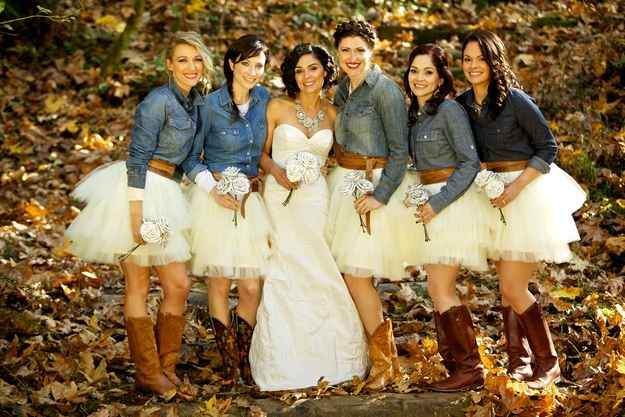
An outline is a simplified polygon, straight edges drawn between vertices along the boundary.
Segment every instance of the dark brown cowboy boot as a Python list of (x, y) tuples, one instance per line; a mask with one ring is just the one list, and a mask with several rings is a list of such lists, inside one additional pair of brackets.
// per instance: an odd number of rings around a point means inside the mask
[(452, 307), (440, 315), (441, 327), (449, 339), (449, 343), (456, 367), (455, 371), (447, 379), (429, 385), (430, 390), (441, 392), (455, 392), (476, 389), (482, 387), (484, 382), (483, 377), (483, 366), (481, 362), (470, 313), (467, 307), (465, 305)]
[(503, 317), (504, 331), (506, 342), (506, 349), (508, 356), (508, 362), (507, 371), (511, 378), (520, 381), (524, 381), (532, 376), (531, 359), (530, 347), (526, 337), (525, 337), (517, 315), (510, 306), (502, 308)]
[(179, 386), (182, 382), (178, 377), (175, 372), (176, 365), (181, 347), (183, 334), (186, 321), (184, 316), (179, 316), (168, 313), (163, 313), (159, 312), (157, 319), (156, 330), (156, 338), (160, 361), (163, 372), (171, 382)]
[(242, 379), (246, 385), (254, 386), (254, 381), (252, 377), (249, 359), (249, 352), (254, 328), (244, 319), (236, 314), (235, 318), (239, 355), (240, 371)]
[(438, 311), (434, 311), (433, 316), (437, 337), (438, 351), (442, 358), (442, 362), (447, 370), (449, 375), (454, 374), (456, 367), (450, 345), (449, 344), (449, 340), (442, 327), (440, 321), (440, 314)]
[(560, 371), (557, 354), (554, 347), (550, 331), (547, 323), (542, 314), (539, 304), (535, 302), (522, 313), (518, 316), (522, 327), (527, 338), (534, 357), (533, 376), (525, 381), (530, 388), (537, 389), (542, 389), (554, 382), (558, 382), (560, 378)]
[(165, 375), (162, 371), (156, 347), (156, 343), (153, 328), (153, 324), (150, 317), (142, 317), (126, 318), (126, 326), (128, 338), (129, 351), (136, 368), (135, 377), (135, 384), (137, 388), (153, 392), (164, 398), (169, 399), (176, 395), (176, 387)]
[(232, 324), (228, 328), (219, 320), (211, 316), (210, 320), (218, 350), (222, 359), (223, 378), (234, 384), (238, 383), (240, 379), (240, 363), (238, 346), (237, 341), (236, 330)]
[(397, 380), (401, 375), (397, 351), (394, 339), (391, 320), (386, 319), (375, 331), (369, 338), (369, 357), (371, 364), (371, 368), (364, 389), (370, 391), (378, 391)]

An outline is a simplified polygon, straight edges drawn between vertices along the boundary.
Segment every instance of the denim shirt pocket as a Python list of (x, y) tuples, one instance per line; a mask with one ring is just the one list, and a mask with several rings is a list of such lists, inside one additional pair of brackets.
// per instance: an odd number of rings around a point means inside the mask
[(195, 124), (188, 115), (171, 114), (166, 121), (164, 126), (159, 136), (159, 146), (172, 152), (183, 147), (188, 142), (192, 141), (195, 131)]
[(347, 126), (350, 131), (359, 137), (366, 138), (370, 141), (380, 133), (378, 131), (380, 127), (379, 116), (375, 110), (374, 106), (368, 102), (360, 102), (354, 104), (354, 106), (350, 109), (344, 115), (347, 120)]
[(440, 157), (445, 151), (448, 145), (447, 144), (445, 136), (439, 129), (435, 129), (431, 130), (428, 130), (416, 137), (416, 147), (417, 157), (420, 155), (429, 159)]
[(516, 126), (515, 119), (514, 115), (506, 112), (502, 112), (497, 119), (492, 134), (496, 137), (499, 143), (510, 143), (515, 141)]
[(237, 151), (241, 147), (242, 137), (242, 129), (239, 127), (222, 127), (216, 129), (216, 137), (219, 142), (219, 148), (229, 152)]

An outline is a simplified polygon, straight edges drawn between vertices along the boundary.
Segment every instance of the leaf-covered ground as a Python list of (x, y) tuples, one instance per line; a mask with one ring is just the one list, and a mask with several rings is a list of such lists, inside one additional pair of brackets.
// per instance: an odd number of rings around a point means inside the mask
[[(247, 32), (264, 34), (273, 51), (272, 67), (265, 82), (278, 95), (278, 66), (287, 50), (302, 40), (330, 45), (335, 23), (358, 12), (379, 27), (382, 36), (376, 61), (399, 81), (413, 43), (436, 40), (454, 56), (454, 68), (459, 69), (459, 46), (463, 34), (477, 26), (497, 31), (506, 41), (514, 67), (525, 89), (538, 100), (561, 144), (557, 161), (587, 189), (590, 199), (575, 216), (582, 240), (572, 246), (577, 256), (570, 264), (540, 267), (532, 286), (546, 310), (560, 358), (563, 382), (544, 393), (532, 392), (505, 377), (497, 285), (493, 274), (464, 274), (458, 288), (475, 315), (482, 357), (488, 371), (486, 389), (472, 393), (467, 416), (623, 416), (625, 392), (625, 125), (625, 2), (535, 1), (528, 4), (514, 2), (460, 1), (450, 4), (432, 1), (310, 1), (149, 0), (140, 27), (124, 54), (122, 66), (107, 78), (100, 77), (98, 67), (133, 12), (133, 0), (42, 1), (56, 15), (75, 16), (72, 21), (27, 20), (0, 26), (0, 416), (71, 416), (176, 415), (176, 404), (161, 409), (161, 404), (133, 391), (120, 299), (123, 285), (118, 268), (84, 263), (65, 252), (62, 234), (80, 208), (68, 195), (83, 175), (102, 163), (125, 158), (134, 107), (149, 90), (166, 79), (161, 51), (165, 35), (180, 28), (201, 31), (219, 68), (227, 42)], [(441, 375), (430, 311), (422, 274), (417, 271), (403, 282), (379, 285), (388, 315), (393, 318), (406, 377), (393, 391), (416, 392), (420, 383)], [(264, 414), (247, 401), (257, 393), (233, 391), (222, 385), (212, 335), (203, 324), (205, 307), (190, 307), (180, 370), (202, 404), (201, 415), (225, 415), (233, 404), (249, 409), (250, 415)], [(362, 385), (358, 380), (339, 388), (322, 384), (316, 389), (277, 396), (287, 403), (315, 396), (357, 394)], [(160, 292), (155, 284), (149, 303), (154, 311)], [(196, 279), (194, 298), (201, 298), (202, 284)], [(5, 9), (0, 21), (11, 18)], [(464, 88), (458, 69), (458, 86)]]

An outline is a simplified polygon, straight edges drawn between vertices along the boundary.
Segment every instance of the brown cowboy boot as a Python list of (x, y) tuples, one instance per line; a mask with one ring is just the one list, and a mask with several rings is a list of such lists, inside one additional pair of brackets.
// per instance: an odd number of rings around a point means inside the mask
[(440, 314), (438, 311), (434, 311), (433, 317), (436, 330), (437, 337), (438, 351), (443, 360), (441, 361), (447, 370), (449, 375), (454, 374), (456, 367), (449, 343), (449, 339), (445, 333), (440, 322)]
[(252, 377), (249, 359), (249, 352), (254, 328), (244, 319), (237, 314), (235, 318), (239, 355), (240, 371), (242, 379), (246, 385), (254, 386), (254, 381)]
[(370, 391), (377, 391), (382, 389), (387, 385), (394, 382), (401, 376), (401, 372), (392, 330), (392, 320), (386, 319), (375, 331), (369, 338), (369, 356), (371, 364), (371, 368), (364, 389)]
[(234, 384), (238, 383), (240, 379), (240, 364), (239, 353), (236, 335), (236, 330), (232, 323), (228, 328), (220, 321), (210, 315), (210, 320), (218, 350), (222, 359), (223, 375), (224, 379), (228, 380)]
[(520, 381), (526, 380), (532, 376), (531, 359), (530, 347), (526, 337), (524, 335), (517, 315), (510, 306), (502, 308), (503, 317), (504, 331), (506, 342), (506, 349), (508, 356), (508, 362), (507, 371), (511, 378)]
[(542, 314), (539, 304), (535, 302), (522, 313), (518, 316), (521, 325), (527, 338), (534, 357), (533, 376), (525, 381), (530, 388), (537, 389), (542, 389), (554, 382), (558, 382), (560, 378), (560, 371), (557, 354), (554, 347), (550, 331), (547, 323)]
[(178, 377), (175, 372), (176, 365), (181, 347), (183, 334), (186, 321), (184, 316), (179, 316), (172, 314), (159, 312), (157, 319), (156, 330), (156, 339), (162, 370), (169, 380), (176, 385), (180, 385), (182, 382)]
[(454, 360), (456, 367), (455, 371), (446, 379), (429, 385), (430, 390), (441, 392), (453, 392), (464, 391), (479, 388), (483, 385), (483, 366), (481, 362), (470, 313), (466, 306), (462, 305), (452, 307), (440, 315), (441, 327), (449, 339), (449, 344)]
[(153, 328), (153, 323), (149, 317), (130, 317), (126, 319), (126, 326), (128, 338), (129, 351), (136, 368), (135, 377), (135, 384), (137, 388), (153, 392), (167, 399), (172, 398), (176, 393), (176, 386), (163, 374), (158, 356)]

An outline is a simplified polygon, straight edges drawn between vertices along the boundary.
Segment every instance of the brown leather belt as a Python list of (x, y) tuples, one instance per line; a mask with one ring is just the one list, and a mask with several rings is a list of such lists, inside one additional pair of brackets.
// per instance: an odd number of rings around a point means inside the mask
[(261, 192), (262, 188), (262, 179), (259, 175), (255, 177), (248, 177), (248, 178), (250, 182), (250, 192), (249, 192), (243, 197), (241, 205), (241, 209), (240, 212), (242, 217), (245, 218), (246, 213), (245, 210), (246, 202), (249, 196), (252, 192)]
[(518, 160), (514, 161), (501, 161), (481, 162), (481, 168), (490, 170), (496, 172), (505, 172), (520, 171), (525, 169), (528, 165), (528, 160)]
[[(362, 155), (346, 151), (343, 146), (335, 142), (334, 149), (335, 157), (338, 165), (346, 169), (359, 170), (364, 170), (368, 180), (372, 182), (374, 169), (384, 168), (387, 162), (386, 158), (382, 157)], [(365, 215), (364, 223), (367, 233), (371, 236), (371, 212), (367, 212)]]
[(384, 168), (387, 162), (386, 158), (382, 157), (362, 155), (346, 151), (342, 145), (335, 143), (334, 148), (335, 157), (338, 165), (346, 169), (361, 170), (366, 170), (367, 179), (372, 180), (372, 169)]
[(157, 159), (149, 160), (147, 170), (148, 170), (154, 173), (162, 176), (169, 179), (174, 179), (175, 172), (177, 167), (175, 164), (162, 160)]
[(418, 171), (420, 182), (425, 185), (446, 182), (450, 176), (454, 173), (455, 169), (453, 166), (448, 168), (433, 169), (421, 170)]

